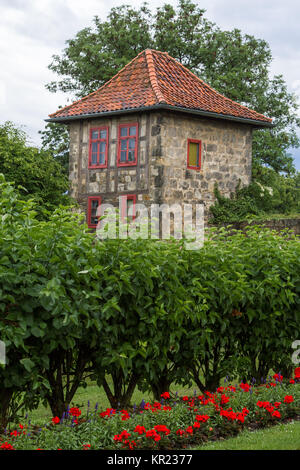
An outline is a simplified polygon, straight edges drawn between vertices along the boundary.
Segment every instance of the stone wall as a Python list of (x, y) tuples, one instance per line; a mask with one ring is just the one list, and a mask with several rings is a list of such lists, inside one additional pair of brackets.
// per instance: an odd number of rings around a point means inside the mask
[[(235, 189), (240, 179), (243, 186), (249, 184), (251, 175), (252, 130), (251, 126), (230, 121), (211, 119), (186, 114), (185, 113), (161, 112), (135, 113), (92, 120), (73, 121), (70, 125), (70, 178), (72, 182), (72, 195), (79, 203), (83, 211), (87, 211), (87, 196), (101, 196), (103, 203), (118, 205), (119, 195), (133, 194), (137, 196), (136, 202), (143, 202), (147, 207), (152, 203), (163, 204), (186, 203), (193, 204), (203, 202), (206, 208), (206, 216), (209, 207), (214, 201), (214, 183), (218, 183), (221, 193), (228, 195)], [(124, 167), (116, 167), (118, 124), (138, 122), (139, 133), (138, 138), (138, 166)], [(89, 132), (90, 127), (109, 126), (108, 167), (103, 169), (88, 169)], [(187, 169), (187, 139), (202, 140), (202, 165), (199, 171)]]
[[(207, 214), (209, 206), (214, 202), (214, 186), (217, 181), (221, 193), (227, 196), (235, 189), (240, 179), (242, 185), (249, 185), (251, 178), (252, 148), (252, 126), (222, 120), (210, 119), (179, 113), (161, 113), (152, 116), (152, 139), (157, 139), (152, 144), (153, 152), (151, 158), (151, 170), (155, 177), (151, 182), (151, 187), (163, 202), (171, 204), (180, 202), (187, 203), (195, 203), (204, 202)], [(201, 170), (187, 169), (187, 139), (202, 140)]]
[(271, 230), (275, 230), (276, 232), (280, 232), (284, 230), (288, 230), (292, 231), (296, 235), (300, 235), (300, 217), (298, 218), (272, 219), (260, 221), (253, 221), (249, 223), (245, 221), (241, 222), (236, 222), (229, 224), (222, 224), (224, 227), (229, 226), (235, 229), (240, 230), (245, 230), (246, 227), (250, 225), (250, 226), (261, 225)]
[[(148, 193), (149, 187), (149, 172), (148, 157), (150, 150), (150, 115), (145, 114), (133, 114), (112, 118), (76, 121), (70, 124), (70, 178), (72, 182), (72, 189), (71, 196), (75, 198), (79, 203), (83, 211), (87, 211), (87, 200), (88, 196), (101, 196), (103, 202), (115, 205), (118, 205), (118, 199), (119, 195), (124, 195), (133, 194), (137, 195), (137, 202), (142, 200), (144, 194)], [(119, 124), (126, 123), (135, 123), (138, 122), (138, 161), (137, 166), (122, 167), (118, 167), (116, 163), (117, 159), (117, 140)], [(89, 135), (92, 127), (108, 126), (109, 131), (108, 150), (108, 163), (107, 168), (93, 169), (88, 169)]]

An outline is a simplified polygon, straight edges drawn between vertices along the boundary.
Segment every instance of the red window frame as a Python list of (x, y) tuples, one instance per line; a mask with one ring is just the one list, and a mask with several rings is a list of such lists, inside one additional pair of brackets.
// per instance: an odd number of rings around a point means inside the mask
[[(201, 166), (202, 160), (201, 162), (202, 156), (202, 141), (200, 140), (192, 139), (188, 139), (187, 144), (188, 147), (187, 152), (187, 168), (190, 169), (198, 170), (198, 172), (201, 168)], [(199, 164), (196, 166), (190, 165), (189, 159), (190, 143), (195, 143), (199, 144)]]
[(136, 212), (135, 208), (136, 204), (136, 195), (130, 194), (132, 195), (123, 195), (122, 197), (121, 214), (121, 218), (122, 222), (126, 222), (128, 220), (124, 220), (127, 218), (131, 219), (128, 217), (128, 213), (126, 216), (125, 209), (125, 201), (132, 200), (133, 202), (133, 210), (132, 221), (135, 220), (136, 216)]
[[(100, 127), (95, 127), (90, 129), (89, 140), (89, 160), (88, 167), (91, 168), (107, 168), (108, 156), (108, 142), (109, 130), (108, 126), (104, 126)], [(104, 164), (100, 164), (99, 161), (99, 157), (100, 153), (98, 150), (97, 155), (97, 164), (92, 164), (92, 144), (96, 142), (97, 143), (105, 142), (106, 143), (105, 156), (105, 160)], [(106, 138), (104, 138), (92, 139), (92, 134), (94, 131), (98, 131), (100, 137), (100, 131), (102, 130), (106, 130)], [(98, 149), (99, 151), (100, 146), (99, 144)]]
[[(117, 165), (118, 167), (125, 166), (136, 166), (137, 164), (138, 142), (138, 123), (134, 122), (136, 123), (133, 123), (119, 124), (118, 131), (118, 144), (117, 161)], [(126, 151), (126, 160), (125, 162), (121, 162), (121, 142), (124, 140), (134, 139), (133, 138), (135, 139), (135, 157), (133, 162), (129, 162), (128, 159), (128, 144), (127, 142)], [(136, 132), (135, 136), (129, 136), (129, 130), (127, 136), (121, 136), (121, 129), (123, 128), (127, 128), (129, 129), (131, 127), (135, 127), (136, 128)]]
[(89, 197), (88, 198), (88, 210), (87, 219), (88, 227), (92, 228), (96, 228), (98, 224), (93, 224), (91, 223), (92, 209), (92, 201), (96, 200), (98, 201), (98, 205), (97, 209), (98, 211), (98, 208), (101, 204), (101, 197), (99, 196), (91, 196)]

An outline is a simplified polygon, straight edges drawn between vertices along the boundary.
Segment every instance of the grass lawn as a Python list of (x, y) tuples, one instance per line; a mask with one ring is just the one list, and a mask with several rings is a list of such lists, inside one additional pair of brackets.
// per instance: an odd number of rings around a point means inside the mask
[(300, 421), (294, 421), (288, 424), (279, 424), (265, 429), (252, 432), (250, 431), (244, 431), (236, 437), (220, 441), (217, 441), (198, 447), (197, 450), (300, 450)]

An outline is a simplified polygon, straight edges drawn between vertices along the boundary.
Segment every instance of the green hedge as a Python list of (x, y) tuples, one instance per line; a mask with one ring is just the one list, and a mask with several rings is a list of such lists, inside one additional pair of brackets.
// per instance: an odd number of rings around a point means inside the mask
[[(104, 389), (113, 407), (129, 403), (135, 387), (150, 388), (157, 398), (173, 381), (187, 385), (194, 379), (201, 390), (214, 389), (224, 375), (253, 377), (258, 381), (272, 368), (287, 374), (291, 368), (292, 342), (298, 338), (300, 327), (300, 250), (299, 241), (257, 227), (249, 229), (246, 235), (240, 232), (212, 231), (202, 249), (188, 252), (178, 241), (124, 240), (97, 241), (77, 215), (60, 209), (45, 222), (37, 220), (32, 201), (22, 201), (15, 189), (2, 178), (0, 184), (0, 336), (7, 346), (7, 364), (0, 369), (0, 414), (2, 427), (22, 407), (35, 407), (41, 399), (48, 402), (54, 415), (61, 415), (71, 401), (79, 385), (84, 384), (87, 376), (95, 378)], [(106, 377), (109, 373), (112, 377), (113, 388), (109, 387)]]

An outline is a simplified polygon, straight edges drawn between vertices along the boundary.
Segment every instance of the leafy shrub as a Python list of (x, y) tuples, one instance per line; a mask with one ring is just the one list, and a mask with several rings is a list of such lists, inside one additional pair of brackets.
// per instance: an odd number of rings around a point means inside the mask
[[(112, 407), (128, 405), (135, 387), (151, 389), (157, 399), (173, 382), (188, 385), (193, 379), (201, 391), (214, 390), (230, 369), (231, 376), (253, 377), (258, 381), (273, 366), (287, 374), (291, 367), (291, 345), (300, 329), (300, 280), (300, 245), (296, 238), (255, 227), (244, 233), (238, 231), (230, 233), (223, 229), (210, 232), (201, 250), (189, 251), (176, 241), (165, 242), (139, 239), (96, 241), (78, 216), (66, 210), (58, 210), (46, 221), (37, 220), (34, 202), (22, 200), (19, 194), (1, 178), (0, 184), (0, 288), (1, 292), (0, 313), (1, 340), (7, 345), (7, 367), (0, 369), (0, 423), (4, 428), (9, 418), (10, 410), (25, 406), (35, 407), (41, 399), (48, 401), (54, 415), (61, 417), (79, 387), (89, 375), (103, 386)], [(113, 387), (108, 386), (107, 374), (112, 376)]]
[(235, 222), (259, 216), (266, 216), (269, 214), (281, 214), (300, 213), (300, 186), (299, 173), (292, 177), (286, 177), (278, 174), (274, 171), (263, 167), (257, 167), (254, 172), (254, 179), (248, 186), (241, 188), (239, 183), (235, 191), (229, 198), (222, 196), (216, 184), (215, 191), (216, 203), (209, 208), (212, 215), (211, 222)]

